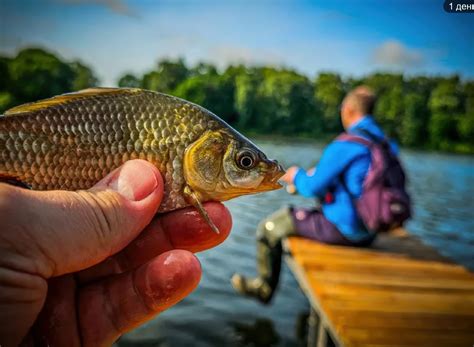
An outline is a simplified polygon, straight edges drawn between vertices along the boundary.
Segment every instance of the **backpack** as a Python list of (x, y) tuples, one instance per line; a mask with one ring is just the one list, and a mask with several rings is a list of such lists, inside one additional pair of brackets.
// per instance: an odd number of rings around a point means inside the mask
[[(362, 134), (371, 139), (369, 140), (360, 136), (353, 134), (344, 133), (338, 136), (337, 140), (342, 141), (359, 143), (368, 147), (371, 154), (371, 163), (364, 181), (361, 196), (357, 199), (353, 199), (358, 215), (369, 231), (374, 232), (381, 232), (388, 231), (394, 228), (403, 226), (404, 222), (411, 217), (411, 204), (410, 197), (405, 188), (406, 179), (405, 174), (400, 162), (395, 154), (391, 151), (389, 143), (386, 139), (380, 140), (365, 130), (357, 130)], [(346, 190), (350, 193), (346, 186)]]

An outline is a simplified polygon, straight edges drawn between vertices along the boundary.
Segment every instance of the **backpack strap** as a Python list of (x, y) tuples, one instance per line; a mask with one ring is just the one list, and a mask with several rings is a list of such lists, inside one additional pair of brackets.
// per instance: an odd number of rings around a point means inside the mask
[(390, 147), (389, 143), (386, 138), (379, 139), (367, 130), (363, 129), (357, 129), (352, 133), (342, 133), (335, 139), (344, 142), (355, 142), (364, 145), (370, 148), (374, 144), (380, 145), (385, 149), (389, 149)]
[[(335, 140), (337, 141), (358, 143), (363, 145), (369, 148), (373, 145), (373, 142), (359, 135), (351, 134), (344, 132), (337, 136)], [(348, 188), (343, 176), (343, 175), (346, 170), (345, 168), (342, 173), (339, 175), (338, 179), (340, 182), (343, 188), (348, 194), (350, 196), (351, 200), (355, 200), (355, 198), (352, 194)]]
[(369, 140), (359, 135), (352, 134), (346, 133), (341, 133), (336, 139), (337, 141), (346, 142), (353, 142), (361, 144), (366, 146), (370, 148), (373, 145), (374, 141)]
[[(380, 140), (364, 129), (356, 129), (361, 134), (353, 134), (344, 132), (337, 136), (336, 141), (349, 142), (358, 143), (364, 145), (370, 149), (375, 144), (380, 144)], [(343, 171), (338, 178), (344, 190), (346, 191), (353, 201), (355, 201), (355, 198), (350, 191), (345, 181), (343, 175)], [(362, 134), (366, 136), (367, 138), (362, 137)]]

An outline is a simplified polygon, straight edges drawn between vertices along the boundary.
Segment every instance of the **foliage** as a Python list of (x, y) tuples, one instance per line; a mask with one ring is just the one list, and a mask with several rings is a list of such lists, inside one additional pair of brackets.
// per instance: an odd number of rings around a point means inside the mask
[(97, 85), (98, 81), (91, 69), (79, 62), (68, 63), (63, 61), (53, 54), (42, 49), (36, 48), (29, 48), (20, 51), (16, 57), (12, 58), (0, 57), (0, 71), (2, 78), (0, 85), (0, 112), (14, 105), (46, 98), (66, 92), (78, 90)]
[[(171, 60), (159, 60), (154, 69), (140, 76), (126, 73), (117, 81), (120, 87), (139, 87), (172, 94), (196, 103), (209, 109), (240, 130), (254, 133), (321, 138), (336, 134), (342, 130), (339, 114), (340, 105), (346, 93), (357, 85), (366, 84), (375, 90), (379, 98), (374, 115), (386, 132), (405, 146), (468, 153), (474, 153), (474, 80), (463, 81), (457, 76), (446, 77), (406, 76), (388, 73), (376, 73), (360, 78), (343, 78), (336, 73), (322, 72), (312, 80), (292, 70), (269, 67), (248, 67), (241, 65), (230, 66), (222, 72), (211, 64), (202, 62), (190, 67), (181, 59)], [(79, 62), (67, 62), (42, 49), (30, 48), (21, 51), (14, 58), (0, 57), (0, 112), (18, 104), (37, 100), (59, 94), (98, 85), (98, 79), (89, 67)]]
[(118, 84), (119, 87), (138, 88), (140, 87), (142, 83), (141, 80), (134, 75), (133, 75), (129, 73), (124, 75), (119, 79)]
[(237, 125), (239, 129), (248, 129), (257, 130), (257, 125), (253, 122), (255, 114), (257, 116), (257, 106), (258, 104), (257, 89), (263, 78), (263, 77), (255, 68), (251, 71), (246, 71), (237, 75), (235, 79), (235, 97), (234, 106), (239, 116), (238, 118)]
[(193, 102), (202, 106), (221, 116), (225, 120), (229, 122), (233, 122), (233, 108), (228, 106), (233, 104), (233, 98), (234, 94), (233, 85), (227, 81), (221, 76), (210, 71), (206, 71), (203, 75), (196, 75), (187, 79), (178, 86), (174, 93), (177, 96)]
[(465, 102), (465, 115), (463, 116), (461, 115), (458, 120), (458, 132), (462, 142), (468, 145), (474, 146), (474, 82), (469, 82), (465, 84), (464, 92), (466, 97)]
[(325, 73), (323, 72), (317, 76), (314, 84), (315, 94), (315, 101), (322, 111), (322, 115), (324, 122), (325, 131), (334, 132), (342, 131), (339, 112), (340, 112), (340, 108), (345, 92), (344, 84), (340, 76), (334, 73)]
[(91, 87), (97, 86), (99, 81), (98, 80), (91, 69), (79, 62), (74, 62), (70, 65), (72, 69), (74, 74), (74, 78), (72, 82), (72, 90), (76, 91)]
[(435, 149), (449, 150), (451, 144), (457, 142), (459, 138), (457, 126), (458, 120), (463, 107), (462, 100), (463, 97), (459, 89), (459, 77), (454, 77), (440, 80), (432, 91), (428, 103), (431, 115), (431, 119), (429, 125), (429, 135), (431, 147)]
[(70, 65), (62, 61), (57, 57), (51, 53), (38, 49), (33, 48), (21, 51), (16, 57), (9, 62), (9, 70), (10, 84), (9, 88), (18, 102), (25, 102), (33, 100), (41, 99), (73, 89), (74, 72)]
[(425, 137), (425, 127), (427, 116), (427, 114), (425, 106), (426, 102), (422, 95), (412, 92), (408, 92), (404, 99), (404, 115), (401, 122), (400, 135), (400, 140), (403, 145), (414, 147), (415, 146), (423, 144)]
[(0, 90), (6, 90), (10, 83), (9, 73), (8, 68), (10, 61), (10, 59), (5, 57), (0, 57), (0, 77), (1, 75), (0, 84)]
[(189, 76), (189, 71), (182, 59), (176, 60), (178, 61), (164, 60), (159, 61), (157, 65), (157, 70), (150, 71), (143, 76), (142, 83), (142, 88), (165, 93), (170, 93), (182, 82)]

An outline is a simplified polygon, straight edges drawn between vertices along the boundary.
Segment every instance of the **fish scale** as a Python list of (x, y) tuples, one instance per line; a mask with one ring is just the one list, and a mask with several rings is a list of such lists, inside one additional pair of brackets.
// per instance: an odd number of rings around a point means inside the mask
[(183, 176), (183, 157), (185, 149), (207, 130), (213, 130), (224, 127), (225, 123), (219, 121), (215, 116), (198, 106), (167, 95), (146, 91), (129, 89), (119, 92), (103, 92), (95, 96), (81, 97), (80, 93), (70, 98), (66, 96), (64, 102), (51, 102), (51, 106), (37, 109), (33, 108), (24, 112), (17, 112), (0, 118), (0, 175), (13, 177), (34, 189), (43, 190), (62, 189), (73, 190), (90, 188), (110, 172), (130, 159), (144, 159), (156, 165), (162, 174), (165, 182), (164, 197), (159, 212), (164, 212), (189, 205), (183, 195), (183, 190), (185, 183)]

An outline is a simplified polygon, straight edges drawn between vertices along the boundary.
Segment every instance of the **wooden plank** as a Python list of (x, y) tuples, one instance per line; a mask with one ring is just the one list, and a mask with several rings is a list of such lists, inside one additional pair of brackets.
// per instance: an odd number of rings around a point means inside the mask
[(338, 346), (343, 347), (344, 345), (338, 334), (337, 334), (331, 321), (328, 319), (327, 314), (322, 308), (318, 298), (314, 293), (311, 288), (307, 280), (307, 276), (302, 267), (297, 264), (292, 257), (286, 256), (285, 258), (286, 262), (296, 278), (301, 288), (307, 297), (309, 301), (312, 308), (317, 312), (320, 322), (319, 324), (325, 324), (327, 330), (331, 338)]
[(357, 345), (376, 344), (382, 345), (387, 344), (405, 346), (419, 346), (431, 344), (431, 346), (464, 346), (471, 347), (474, 340), (474, 332), (462, 332), (422, 330), (414, 331), (408, 331), (404, 329), (376, 329), (372, 330), (353, 328), (348, 328), (340, 331), (344, 341), (347, 341), (347, 346)]
[(474, 282), (470, 279), (434, 278), (432, 277), (420, 278), (415, 278), (400, 276), (393, 276), (389, 274), (385, 275), (361, 274), (356, 274), (353, 276), (348, 276), (348, 273), (344, 272), (323, 272), (310, 270), (308, 273), (308, 277), (313, 281), (318, 281), (322, 283), (328, 282), (333, 283), (343, 283), (364, 285), (371, 286), (389, 286), (421, 288), (455, 289), (459, 289), (471, 291), (474, 290)]
[(351, 261), (367, 261), (380, 262), (386, 264), (392, 262), (396, 262), (402, 264), (408, 264), (412, 263), (415, 266), (424, 267), (431, 266), (438, 269), (458, 269), (458, 271), (470, 272), (462, 266), (449, 263), (432, 260), (422, 260), (414, 259), (404, 255), (398, 254), (382, 253), (359, 251), (362, 253), (353, 252), (349, 252), (342, 250), (335, 252), (333, 251), (329, 252), (324, 249), (312, 249), (308, 248), (305, 252), (293, 251), (292, 254), (298, 261), (312, 263), (318, 263), (332, 261), (350, 262)]
[(374, 298), (381, 298), (389, 300), (409, 299), (415, 301), (421, 300), (428, 301), (462, 302), (464, 305), (471, 306), (474, 312), (474, 291), (432, 291), (423, 289), (411, 291), (409, 290), (401, 291), (396, 287), (388, 287), (384, 288), (339, 284), (330, 284), (325, 283), (318, 285), (312, 283), (314, 291), (322, 298), (342, 298), (355, 300), (355, 301)]
[(445, 262), (454, 264), (454, 262), (441, 254), (436, 250), (428, 245), (424, 244), (420, 239), (406, 232), (405, 235), (398, 235), (391, 233), (383, 233), (378, 235), (375, 241), (371, 246), (371, 248), (380, 252), (386, 252), (402, 254), (409, 256), (414, 259), (433, 260)]
[(423, 313), (454, 314), (465, 316), (474, 316), (474, 312), (472, 310), (472, 306), (464, 306), (462, 304), (451, 305), (447, 305), (439, 303), (427, 302), (419, 302), (419, 303), (407, 300), (400, 300), (397, 302), (393, 302), (381, 300), (363, 300), (355, 301), (351, 300), (333, 299), (322, 299), (322, 307), (330, 309), (342, 309), (354, 311), (361, 310), (365, 311), (386, 312), (400, 312)]
[[(471, 346), (474, 341), (474, 275), (462, 266), (452, 264), (432, 249), (423, 261), (414, 259), (413, 254), (428, 247), (402, 233), (394, 238), (383, 236), (376, 246), (384, 250), (362, 249), (325, 245), (298, 238), (290, 238), (284, 243), (285, 249), (293, 254), (291, 267), (309, 299), (312, 306), (322, 317), (331, 335), (339, 345), (349, 347), (364, 346), (368, 347), (411, 346)], [(398, 241), (403, 242), (401, 246), (393, 247), (399, 250), (407, 250), (407, 254), (391, 252), (391, 247), (397, 245)]]
[(474, 275), (468, 270), (461, 266), (456, 266), (435, 262), (424, 262), (407, 259), (379, 258), (368, 259), (364, 258), (351, 259), (336, 257), (324, 257), (316, 254), (310, 257), (295, 256), (296, 261), (303, 267), (314, 270), (345, 270), (351, 272), (367, 272), (398, 273), (403, 272), (406, 276), (423, 274), (431, 276), (441, 276), (450, 277), (471, 278), (474, 282)]
[[(340, 286), (353, 287), (355, 291), (359, 288), (364, 288), (368, 290), (374, 289), (375, 290), (382, 290), (394, 292), (405, 293), (414, 293), (441, 294), (445, 293), (447, 294), (470, 295), (473, 293), (472, 289), (460, 288), (444, 288), (420, 286), (399, 286), (383, 283), (369, 283), (371, 284), (363, 283), (358, 283), (338, 282), (334, 281), (334, 282), (327, 281), (322, 284), (325, 288), (336, 287)], [(308, 278), (308, 282), (310, 281)]]
[(349, 257), (353, 256), (358, 258), (361, 257), (369, 257), (373, 256), (380, 257), (387, 256), (385, 257), (407, 258), (405, 255), (396, 253), (387, 253), (385, 254), (378, 251), (365, 248), (358, 248), (343, 246), (330, 246), (305, 239), (293, 237), (295, 238), (288, 238), (289, 246), (293, 255), (317, 254), (320, 255), (339, 255)]
[(432, 260), (422, 260), (414, 259), (404, 255), (398, 254), (382, 253), (361, 251), (353, 252), (348, 252), (345, 250), (339, 250), (336, 252), (318, 248), (313, 249), (307, 248), (305, 252), (293, 251), (292, 254), (298, 261), (310, 263), (319, 263), (331, 261), (348, 262), (379, 262), (382, 264), (389, 264), (393, 262), (401, 264), (411, 264), (416, 267), (422, 267), (426, 268), (431, 267), (438, 269), (452, 270), (467, 273), (471, 272), (462, 266), (454, 264)]
[(442, 255), (431, 247), (426, 245), (420, 240), (404, 231), (401, 236), (396, 233), (386, 233), (380, 234), (370, 248), (355, 248), (351, 247), (327, 245), (310, 240), (297, 237), (292, 237), (288, 239), (288, 249), (290, 248), (299, 254), (317, 251), (321, 253), (347, 252), (347, 256), (361, 252), (359, 256), (367, 256), (373, 253), (381, 255), (387, 255), (401, 258), (406, 257), (416, 259), (436, 261), (454, 264), (451, 260)]
[(413, 329), (436, 330), (442, 330), (465, 331), (469, 332), (474, 330), (474, 316), (462, 316), (454, 314), (439, 314), (414, 312), (416, 313), (404, 312), (399, 313), (387, 312), (361, 311), (349, 311), (342, 309), (329, 309), (328, 315), (335, 325), (337, 330), (340, 326), (349, 327), (370, 329), (385, 328), (401, 328), (409, 330)]

